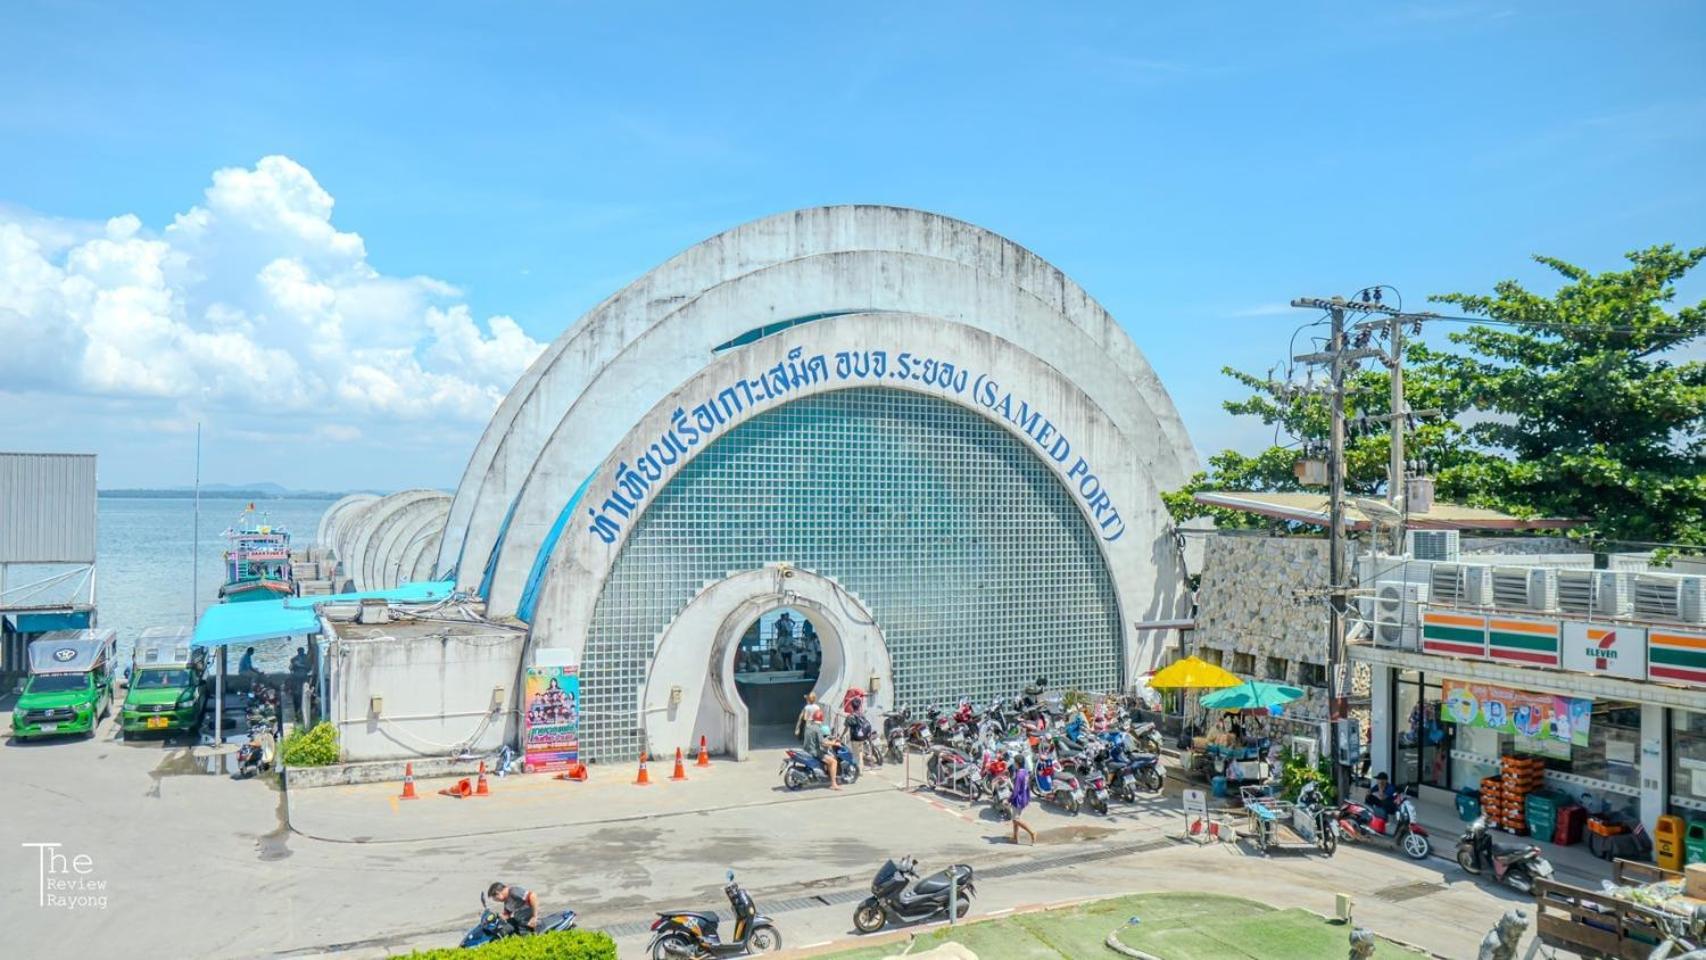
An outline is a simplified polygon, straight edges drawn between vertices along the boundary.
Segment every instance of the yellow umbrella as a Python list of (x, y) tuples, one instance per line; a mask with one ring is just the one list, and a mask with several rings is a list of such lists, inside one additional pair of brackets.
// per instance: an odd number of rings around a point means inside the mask
[(1244, 682), (1237, 676), (1219, 667), (1191, 656), (1178, 661), (1155, 673), (1147, 682), (1150, 687), (1156, 689), (1210, 688), (1214, 689), (1238, 686)]

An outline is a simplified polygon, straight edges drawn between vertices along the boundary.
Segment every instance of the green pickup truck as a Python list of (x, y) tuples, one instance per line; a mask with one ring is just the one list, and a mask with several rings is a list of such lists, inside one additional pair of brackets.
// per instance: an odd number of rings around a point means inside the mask
[(137, 639), (127, 692), (120, 716), (121, 728), (126, 735), (152, 731), (193, 731), (199, 726), (206, 698), (204, 694), (205, 657), (203, 651), (191, 646), (189, 628), (148, 628)]
[(50, 631), (28, 645), (30, 675), (13, 711), (13, 736), (20, 739), (69, 734), (93, 735), (100, 720), (111, 713), (113, 706), (113, 662), (116, 655), (116, 634), (113, 630)]

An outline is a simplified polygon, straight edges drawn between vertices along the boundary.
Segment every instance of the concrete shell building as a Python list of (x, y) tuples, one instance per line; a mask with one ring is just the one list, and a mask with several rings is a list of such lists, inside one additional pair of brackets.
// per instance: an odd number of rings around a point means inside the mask
[[(446, 511), (430, 567), (487, 600), (487, 614), (531, 625), (523, 662), (578, 665), (582, 754), (609, 761), (707, 736), (713, 748), (743, 755), (748, 748), (749, 709), (733, 679), (738, 639), (768, 611), (801, 610), (822, 637), (819, 695), (864, 686), (878, 707), (1008, 695), (1037, 674), (1059, 687), (1116, 690), (1155, 661), (1158, 635), (1139, 625), (1188, 615), (1180, 552), (1159, 492), (1182, 485), (1198, 465), (1172, 400), (1124, 328), (1062, 272), (1007, 239), (948, 217), (892, 207), (846, 206), (802, 210), (751, 222), (689, 248), (597, 306), (557, 339), (523, 376), (492, 418)], [(346, 567), (380, 583), (396, 545), (421, 563), (409, 492), (328, 512), (327, 526)]]
[(381, 497), (370, 494), (355, 494), (337, 501), (323, 514), (316, 532), (316, 543), (332, 548), (341, 565), (342, 577), (333, 589), (376, 590), (430, 577), (452, 498), (441, 491), (413, 489)]

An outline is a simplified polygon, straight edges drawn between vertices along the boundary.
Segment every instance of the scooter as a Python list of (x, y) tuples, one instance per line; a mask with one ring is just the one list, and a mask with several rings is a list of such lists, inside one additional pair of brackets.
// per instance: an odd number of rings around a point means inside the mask
[(1377, 839), (1385, 841), (1416, 860), (1424, 860), (1431, 854), (1431, 841), (1425, 828), (1417, 823), (1412, 796), (1413, 787), (1405, 787), (1400, 793), (1401, 799), (1395, 813), (1389, 817), (1383, 815), (1378, 808), (1366, 803), (1362, 804), (1346, 801), (1341, 806), (1339, 814), (1341, 824), (1348, 823), (1355, 825), (1355, 831), (1346, 831), (1345, 838), (1354, 840)]
[(724, 891), (734, 911), (735, 921), (732, 940), (723, 941), (718, 934), (719, 919), (715, 912), (672, 911), (660, 912), (651, 927), (653, 937), (648, 949), (652, 960), (706, 960), (773, 953), (782, 950), (782, 938), (771, 919), (758, 914), (750, 895), (736, 882), (734, 872), (729, 870)]
[[(823, 761), (802, 750), (788, 749), (779, 771), (786, 789), (796, 791), (810, 784), (829, 782), (828, 768)], [(841, 785), (851, 785), (859, 779), (860, 769), (857, 758), (844, 744), (834, 748), (838, 763), (837, 779)]]
[(1488, 829), (1486, 817), (1482, 816), (1472, 822), (1458, 841), (1455, 858), (1463, 870), (1479, 876), (1490, 866), (1495, 880), (1506, 884), (1524, 895), (1532, 893), (1535, 879), (1547, 879), (1553, 875), (1553, 867), (1541, 854), (1540, 848), (1533, 844), (1511, 846), (1495, 843)]
[(1070, 814), (1076, 814), (1085, 800), (1085, 791), (1076, 776), (1063, 768), (1057, 758), (1051, 755), (1038, 760), (1036, 768), (1036, 786), (1039, 799), (1046, 800)]
[(1160, 754), (1162, 747), (1162, 739), (1156, 724), (1147, 721), (1139, 723), (1130, 730), (1129, 734), (1135, 742), (1138, 752), (1144, 754)]
[(275, 759), (276, 741), (270, 724), (263, 723), (251, 726), (250, 740), (239, 748), (237, 759), (237, 770), (235, 775), (237, 779), (247, 779), (272, 768)]
[(915, 923), (948, 916), (951, 908), (956, 918), (963, 918), (969, 911), (971, 898), (975, 896), (972, 867), (960, 863), (923, 879), (918, 878), (915, 860), (909, 856), (898, 861), (889, 860), (879, 869), (871, 885), (872, 895), (856, 907), (853, 918), (855, 929), (864, 934), (876, 932), (889, 923)]
[(460, 944), (462, 948), (476, 947), (500, 939), (520, 935), (571, 930), (575, 928), (577, 914), (571, 910), (564, 910), (541, 917), (535, 929), (530, 931), (525, 927), (518, 928), (489, 904), (483, 892), (480, 897), (482, 911), (478, 923), (465, 934)]

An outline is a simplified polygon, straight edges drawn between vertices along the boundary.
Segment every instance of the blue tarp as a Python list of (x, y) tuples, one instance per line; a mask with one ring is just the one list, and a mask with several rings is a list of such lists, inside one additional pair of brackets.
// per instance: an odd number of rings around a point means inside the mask
[(318, 616), (313, 609), (287, 609), (283, 599), (215, 604), (206, 610), (195, 628), (193, 644), (202, 647), (218, 647), (316, 633), (320, 628)]
[(358, 602), (363, 599), (383, 599), (400, 603), (427, 603), (444, 599), (454, 591), (453, 581), (406, 583), (393, 589), (323, 596), (296, 597), (273, 600), (217, 604), (208, 608), (196, 626), (193, 642), (196, 646), (215, 647), (317, 633), (321, 629), (316, 608), (321, 604)]
[(285, 598), (282, 602), (290, 609), (309, 608), (328, 603), (353, 603), (365, 599), (383, 599), (400, 603), (428, 603), (445, 599), (453, 593), (455, 585), (453, 580), (439, 581), (421, 581), (406, 583), (391, 589), (330, 595), (310, 596)]

